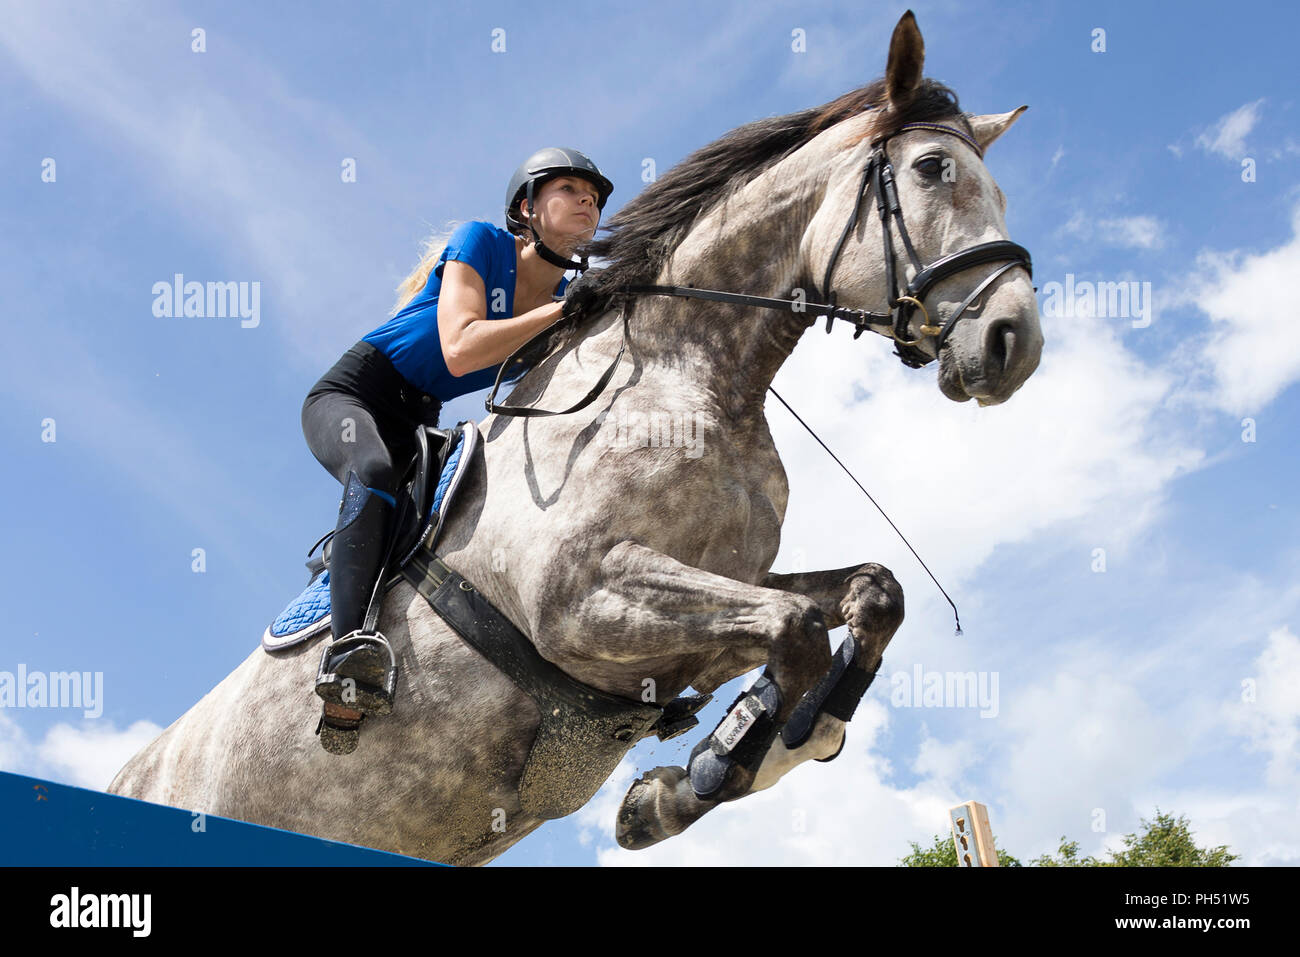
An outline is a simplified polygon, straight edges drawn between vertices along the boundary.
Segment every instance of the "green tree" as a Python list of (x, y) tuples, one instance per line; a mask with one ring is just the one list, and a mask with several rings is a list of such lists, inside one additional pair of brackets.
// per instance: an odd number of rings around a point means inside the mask
[[(917, 842), (910, 842), (912, 851), (899, 861), (901, 866), (918, 867), (958, 867), (958, 862), (953, 837), (949, 835), (935, 835), (933, 846), (923, 849)], [(1020, 861), (999, 848), (997, 854), (1000, 866), (1009, 867), (1023, 866)]]
[(1103, 863), (1091, 856), (1078, 858), (1079, 841), (1070, 842), (1062, 835), (1058, 851), (1059, 858), (1054, 858), (1049, 855), (1043, 855), (1030, 861), (1031, 866), (1052, 867), (1097, 866)]
[(1141, 821), (1146, 831), (1140, 836), (1131, 833), (1124, 838), (1125, 849), (1112, 853), (1111, 866), (1137, 866), (1156, 867), (1179, 866), (1204, 867), (1223, 867), (1240, 858), (1223, 845), (1213, 848), (1200, 848), (1195, 845), (1188, 820), (1181, 816), (1176, 819), (1170, 814), (1161, 814), (1157, 807), (1155, 822)]
[[(1225, 867), (1241, 857), (1231, 853), (1226, 845), (1210, 848), (1196, 847), (1190, 828), (1190, 822), (1184, 817), (1161, 813), (1157, 807), (1154, 821), (1141, 820), (1142, 834), (1132, 833), (1124, 837), (1124, 849), (1112, 853), (1107, 861), (1090, 856), (1079, 857), (1079, 841), (1069, 841), (1063, 835), (1056, 856), (1043, 855), (1030, 861), (1030, 866), (1051, 867), (1105, 866), (1167, 867), (1172, 866)], [(957, 856), (951, 835), (936, 835), (932, 847), (922, 848), (917, 842), (910, 842), (911, 852), (899, 861), (902, 866), (957, 867)], [(999, 848), (998, 857), (1001, 866), (1022, 866), (1020, 861)]]

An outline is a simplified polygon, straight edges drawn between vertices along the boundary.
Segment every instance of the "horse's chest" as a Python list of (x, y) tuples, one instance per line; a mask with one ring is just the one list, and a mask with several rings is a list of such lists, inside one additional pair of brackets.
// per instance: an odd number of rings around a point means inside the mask
[(777, 511), (767, 496), (757, 490), (737, 490), (728, 510), (719, 510), (718, 519), (701, 528), (704, 535), (698, 567), (744, 581), (756, 580), (767, 572), (776, 556), (780, 539), (780, 523)]
[[(660, 512), (656, 519), (678, 539), (673, 552), (682, 560), (699, 568), (740, 580), (757, 580), (768, 571), (779, 549), (781, 522), (785, 504), (783, 478), (779, 461), (756, 468), (762, 456), (747, 461), (744, 468), (722, 469), (706, 477), (683, 475), (674, 488), (669, 508)], [(773, 483), (773, 466), (781, 481)]]

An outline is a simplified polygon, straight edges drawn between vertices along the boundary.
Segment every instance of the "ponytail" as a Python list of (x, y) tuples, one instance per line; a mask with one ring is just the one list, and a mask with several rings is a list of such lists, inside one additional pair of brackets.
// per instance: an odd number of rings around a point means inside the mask
[(397, 287), (398, 299), (392, 313), (397, 313), (416, 297), (424, 288), (433, 269), (452, 234), (461, 223), (451, 220), (448, 228), (442, 232), (435, 232), (423, 241), (420, 260), (413, 270)]

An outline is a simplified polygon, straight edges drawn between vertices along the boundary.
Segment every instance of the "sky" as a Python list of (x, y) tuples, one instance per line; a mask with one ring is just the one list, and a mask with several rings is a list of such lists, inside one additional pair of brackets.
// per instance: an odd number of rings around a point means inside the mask
[[(681, 835), (645, 851), (623, 852), (612, 839), (615, 809), (638, 773), (684, 760), (747, 680), (720, 688), (696, 733), (636, 747), (586, 809), (540, 828), (497, 860), (498, 865), (888, 865), (947, 830), (947, 808), (971, 799), (986, 804), (999, 846), (1025, 861), (1075, 839), (1084, 855), (1112, 850), (1158, 812), (1186, 815), (1199, 845), (1228, 845), (1243, 865), (1300, 864), (1300, 549), (1296, 438), (1300, 417), (1300, 160), (1294, 6), (1142, 3), (914, 3), (930, 76), (951, 86), (972, 114), (1030, 108), (985, 158), (1008, 200), (1008, 232), (1033, 254), (1045, 343), (1040, 369), (1005, 406), (954, 404), (938, 392), (934, 368), (904, 369), (881, 338), (809, 330), (773, 383), (882, 504), (959, 605), (965, 634), (955, 637), (948, 604), (872, 506), (774, 398), (766, 408), (791, 491), (775, 572), (881, 561), (905, 587), (908, 613), (834, 763), (802, 765), (770, 790), (716, 809)], [(641, 190), (647, 158), (659, 172), (741, 124), (822, 104), (883, 74), (890, 33), (905, 6), (875, 3), (564, 3), (550, 14), (524, 3), (0, 3), (0, 280), (7, 319), (0, 369), (2, 592), (10, 621), (0, 645), (0, 671), (103, 673), (96, 708), (0, 708), (0, 769), (103, 790), (125, 761), (255, 650), (264, 627), (304, 585), (306, 547), (333, 524), (340, 489), (305, 447), (298, 414), (309, 387), (356, 340), (384, 321), (425, 237), (457, 220), (503, 221), (504, 188), (515, 165), (546, 144), (584, 150), (616, 184), (604, 219)], [(157, 316), (154, 284), (193, 279), (259, 285), (245, 319)], [(1134, 283), (1140, 310), (1064, 297), (1096, 282)], [(912, 695), (911, 685), (973, 674), (985, 700)], [(446, 403), (442, 423), (483, 418), (483, 392)]]

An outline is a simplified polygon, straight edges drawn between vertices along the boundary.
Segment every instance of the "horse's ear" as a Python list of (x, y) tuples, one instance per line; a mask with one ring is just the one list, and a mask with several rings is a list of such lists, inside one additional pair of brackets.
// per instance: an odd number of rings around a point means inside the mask
[(922, 79), (924, 60), (924, 42), (912, 12), (908, 10), (900, 19), (892, 34), (886, 70), (886, 92), (891, 110), (899, 112), (910, 103)]
[(981, 149), (985, 150), (1008, 129), (1028, 107), (1024, 105), (1008, 113), (967, 116), (968, 121), (972, 127), (977, 141), (980, 145)]

